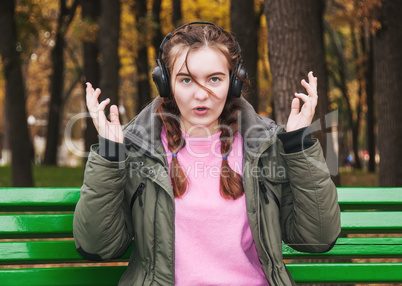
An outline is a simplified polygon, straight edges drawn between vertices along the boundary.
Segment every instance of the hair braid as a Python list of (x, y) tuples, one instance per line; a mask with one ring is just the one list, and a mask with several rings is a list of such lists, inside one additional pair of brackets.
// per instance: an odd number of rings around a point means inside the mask
[[(168, 143), (168, 149), (173, 153), (171, 154), (176, 154), (184, 147), (186, 142), (182, 136), (182, 133), (180, 129), (180, 122), (178, 118), (179, 112), (177, 106), (172, 99), (164, 99), (157, 109), (158, 114), (162, 121), (166, 131), (166, 135)], [(172, 156), (172, 159), (169, 173), (173, 187), (174, 197), (180, 197), (183, 195), (187, 188), (188, 183), (186, 174), (185, 174), (178, 161), (177, 156)]]
[(239, 108), (236, 104), (236, 99), (228, 99), (220, 118), (221, 118), (220, 127), (222, 132), (220, 136), (221, 146), (221, 152), (224, 157), (222, 161), (220, 179), (220, 192), (222, 196), (227, 199), (236, 199), (243, 195), (244, 191), (242, 183), (242, 179), (241, 175), (237, 173), (229, 166), (227, 157), (231, 151), (234, 140), (234, 136), (238, 129), (238, 114)]

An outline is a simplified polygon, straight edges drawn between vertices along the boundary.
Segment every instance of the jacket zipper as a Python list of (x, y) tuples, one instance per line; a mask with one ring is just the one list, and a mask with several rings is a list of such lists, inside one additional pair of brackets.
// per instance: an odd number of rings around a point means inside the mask
[(257, 196), (257, 221), (259, 238), (261, 246), (266, 255), (270, 261), (271, 263), (272, 270), (271, 277), (274, 282), (274, 285), (278, 285), (275, 280), (276, 280), (274, 276), (274, 266), (272, 257), (266, 249), (262, 241), (261, 234), (261, 229), (260, 224), (261, 226), (260, 217), (260, 199), (259, 201), (260, 196), (258, 194)]
[(145, 285), (145, 281), (147, 276), (147, 272), (146, 271), (141, 285)]
[[(147, 150), (144, 150), (133, 142), (131, 141), (133, 147), (137, 150), (142, 150), (143, 154), (156, 161), (162, 166), (163, 166), (167, 173), (168, 175), (169, 173), (169, 169), (168, 164), (166, 164), (160, 159), (152, 155), (152, 153)], [(173, 238), (172, 257), (173, 262), (171, 268), (172, 268), (173, 278), (173, 283), (174, 285), (175, 273), (175, 262), (174, 264), (175, 258), (175, 243), (174, 245), (175, 237), (175, 231), (173, 231), (173, 235), (172, 233)], [(175, 229), (175, 224), (174, 226), (175, 218), (175, 208), (173, 205), (173, 217), (172, 221), (173, 225), (173, 230), (176, 230)], [(155, 262), (156, 253), (156, 249), (154, 246), (154, 263), (153, 268), (155, 272), (155, 266), (156, 260)], [(154, 283), (155, 275), (153, 275), (151, 285)], [(173, 203), (174, 206), (174, 197), (172, 201)], [(156, 203), (158, 199), (159, 198), (156, 198)], [(131, 204), (134, 204), (133, 200)], [(155, 206), (155, 210), (156, 212), (156, 208)]]
[[(143, 150), (144, 154), (150, 158), (160, 163), (161, 167), (162, 165), (168, 174), (169, 174), (169, 169), (168, 167), (163, 161), (156, 157), (152, 155), (149, 151), (145, 150)], [(172, 265), (173, 281), (174, 283), (175, 263), (174, 264), (175, 256), (175, 244), (173, 243), (172, 252), (172, 257), (173, 261)], [(173, 221), (172, 219), (173, 225), (173, 229), (175, 229), (174, 222), (175, 213), (175, 209), (173, 206)], [(154, 248), (154, 264), (153, 266), (155, 270), (155, 266), (156, 260), (155, 262), (156, 252), (156, 248)], [(133, 141), (132, 143), (133, 147), (138, 150), (141, 150), (141, 148), (137, 146)], [(174, 243), (175, 239), (175, 233), (173, 230), (173, 241)], [(151, 285), (153, 284), (155, 277), (155, 275), (153, 275)], [(172, 201), (174, 205), (174, 198)], [(155, 210), (156, 212), (156, 207)]]
[(269, 198), (268, 200), (267, 190), (265, 186), (262, 182), (259, 182), (260, 189), (263, 195), (265, 203), (268, 204), (269, 204)]
[(139, 204), (141, 207), (143, 206), (142, 195), (146, 185), (144, 183), (140, 183), (140, 185), (139, 185), (134, 193), (133, 197), (132, 197), (130, 205), (130, 209), (132, 210), (134, 204), (137, 198), (139, 199)]
[(262, 192), (264, 199), (264, 200), (266, 204), (269, 204), (269, 200), (268, 195), (272, 198), (278, 207), (279, 209), (280, 207), (280, 205), (279, 200), (273, 191), (267, 186), (262, 182), (259, 182), (260, 189)]

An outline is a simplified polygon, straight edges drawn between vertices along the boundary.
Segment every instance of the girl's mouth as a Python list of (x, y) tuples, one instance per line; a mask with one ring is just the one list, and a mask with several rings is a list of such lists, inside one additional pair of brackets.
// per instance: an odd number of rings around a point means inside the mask
[(197, 107), (192, 110), (194, 111), (196, 115), (204, 115), (208, 112), (208, 108), (206, 107)]

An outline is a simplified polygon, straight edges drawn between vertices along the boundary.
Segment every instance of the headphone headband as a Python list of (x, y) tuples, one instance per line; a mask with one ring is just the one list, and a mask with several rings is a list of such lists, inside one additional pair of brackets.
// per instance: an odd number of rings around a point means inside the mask
[[(166, 42), (170, 40), (175, 34), (175, 33), (184, 28), (187, 26), (194, 25), (198, 25), (205, 26), (207, 25), (214, 26), (222, 30), (223, 31), (225, 31), (224, 28), (212, 22), (204, 21), (194, 21), (182, 25), (177, 28), (173, 31), (167, 34), (165, 38), (162, 41), (160, 45), (159, 50), (158, 59), (161, 59), (161, 56), (163, 52), (163, 48)], [(231, 34), (231, 36), (235, 41), (237, 45), (238, 52), (239, 54), (241, 53), (241, 49), (240, 46), (234, 37)]]

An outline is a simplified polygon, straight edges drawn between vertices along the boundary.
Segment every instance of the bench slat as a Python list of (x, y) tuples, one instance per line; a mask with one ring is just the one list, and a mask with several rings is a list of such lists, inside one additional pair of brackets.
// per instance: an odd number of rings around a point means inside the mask
[(73, 214), (18, 214), (16, 215), (0, 215), (0, 238), (29, 237), (72, 237), (73, 223)]
[[(60, 236), (72, 237), (72, 226), (73, 214), (18, 214), (16, 215), (0, 215), (0, 238), (9, 237), (62, 237)], [(354, 212), (341, 212), (342, 229), (342, 233), (402, 233), (402, 212)]]
[[(311, 263), (306, 264), (298, 263), (286, 265), (297, 283), (398, 283), (402, 282), (402, 263), (327, 263), (323, 264)], [(72, 286), (76, 285), (89, 286), (89, 285), (98, 286), (116, 285), (118, 281), (125, 269), (125, 266), (109, 266), (107, 267), (77, 267), (55, 268), (15, 269), (0, 269), (0, 281), (2, 281), (2, 286)]]
[(305, 253), (299, 252), (286, 245), (282, 245), (283, 253), (285, 259), (311, 259), (315, 258), (320, 259), (332, 258), (330, 259), (343, 258), (398, 258), (402, 257), (402, 237), (376, 237), (362, 238), (339, 238), (336, 244), (329, 252), (323, 253)]
[(363, 234), (388, 233), (402, 233), (402, 212), (382, 212), (378, 211), (374, 212), (368, 212), (352, 211), (350, 212), (341, 212), (341, 221), (342, 233), (347, 234)]
[(294, 263), (296, 264), (289, 264), (288, 268), (297, 283), (402, 283), (402, 263), (324, 263), (318, 264), (314, 263), (300, 264)]
[[(23, 211), (28, 210), (32, 211), (49, 210), (74, 210), (76, 204), (80, 196), (80, 188), (1, 188), (0, 205), (0, 212), (11, 211)], [(339, 204), (342, 210), (377, 209), (402, 210), (402, 188), (355, 188), (341, 187), (337, 189)]]
[(21, 269), (0, 269), (0, 280), (2, 286), (70, 286), (115, 286), (119, 280), (126, 268), (123, 266), (109, 266), (107, 267), (76, 267), (54, 268), (43, 268)]
[(47, 263), (51, 263), (69, 261), (81, 261), (84, 259), (77, 252), (73, 241), (25, 241), (23, 242), (19, 241), (17, 242), (0, 242), (0, 264), (24, 264)]
[(80, 196), (80, 188), (1, 188), (0, 205), (0, 212), (13, 211), (48, 211), (52, 210), (57, 211), (67, 211), (65, 210), (73, 211)]
[(340, 187), (342, 188), (337, 188), (338, 192), (338, 200), (342, 211), (343, 210), (375, 209), (402, 210), (402, 188), (370, 188), (362, 187), (356, 188)]
[[(330, 252), (317, 254), (297, 252), (287, 245), (283, 245), (283, 254), (285, 259), (315, 258), (319, 259), (328, 258), (398, 258), (402, 257), (402, 237), (373, 237), (369, 238), (339, 238), (336, 244)], [(77, 252), (73, 241), (20, 241), (18, 242), (0, 242), (0, 264), (31, 264), (38, 263), (73, 262), (80, 262), (85, 261)], [(130, 259), (131, 248), (123, 255), (122, 259)]]

